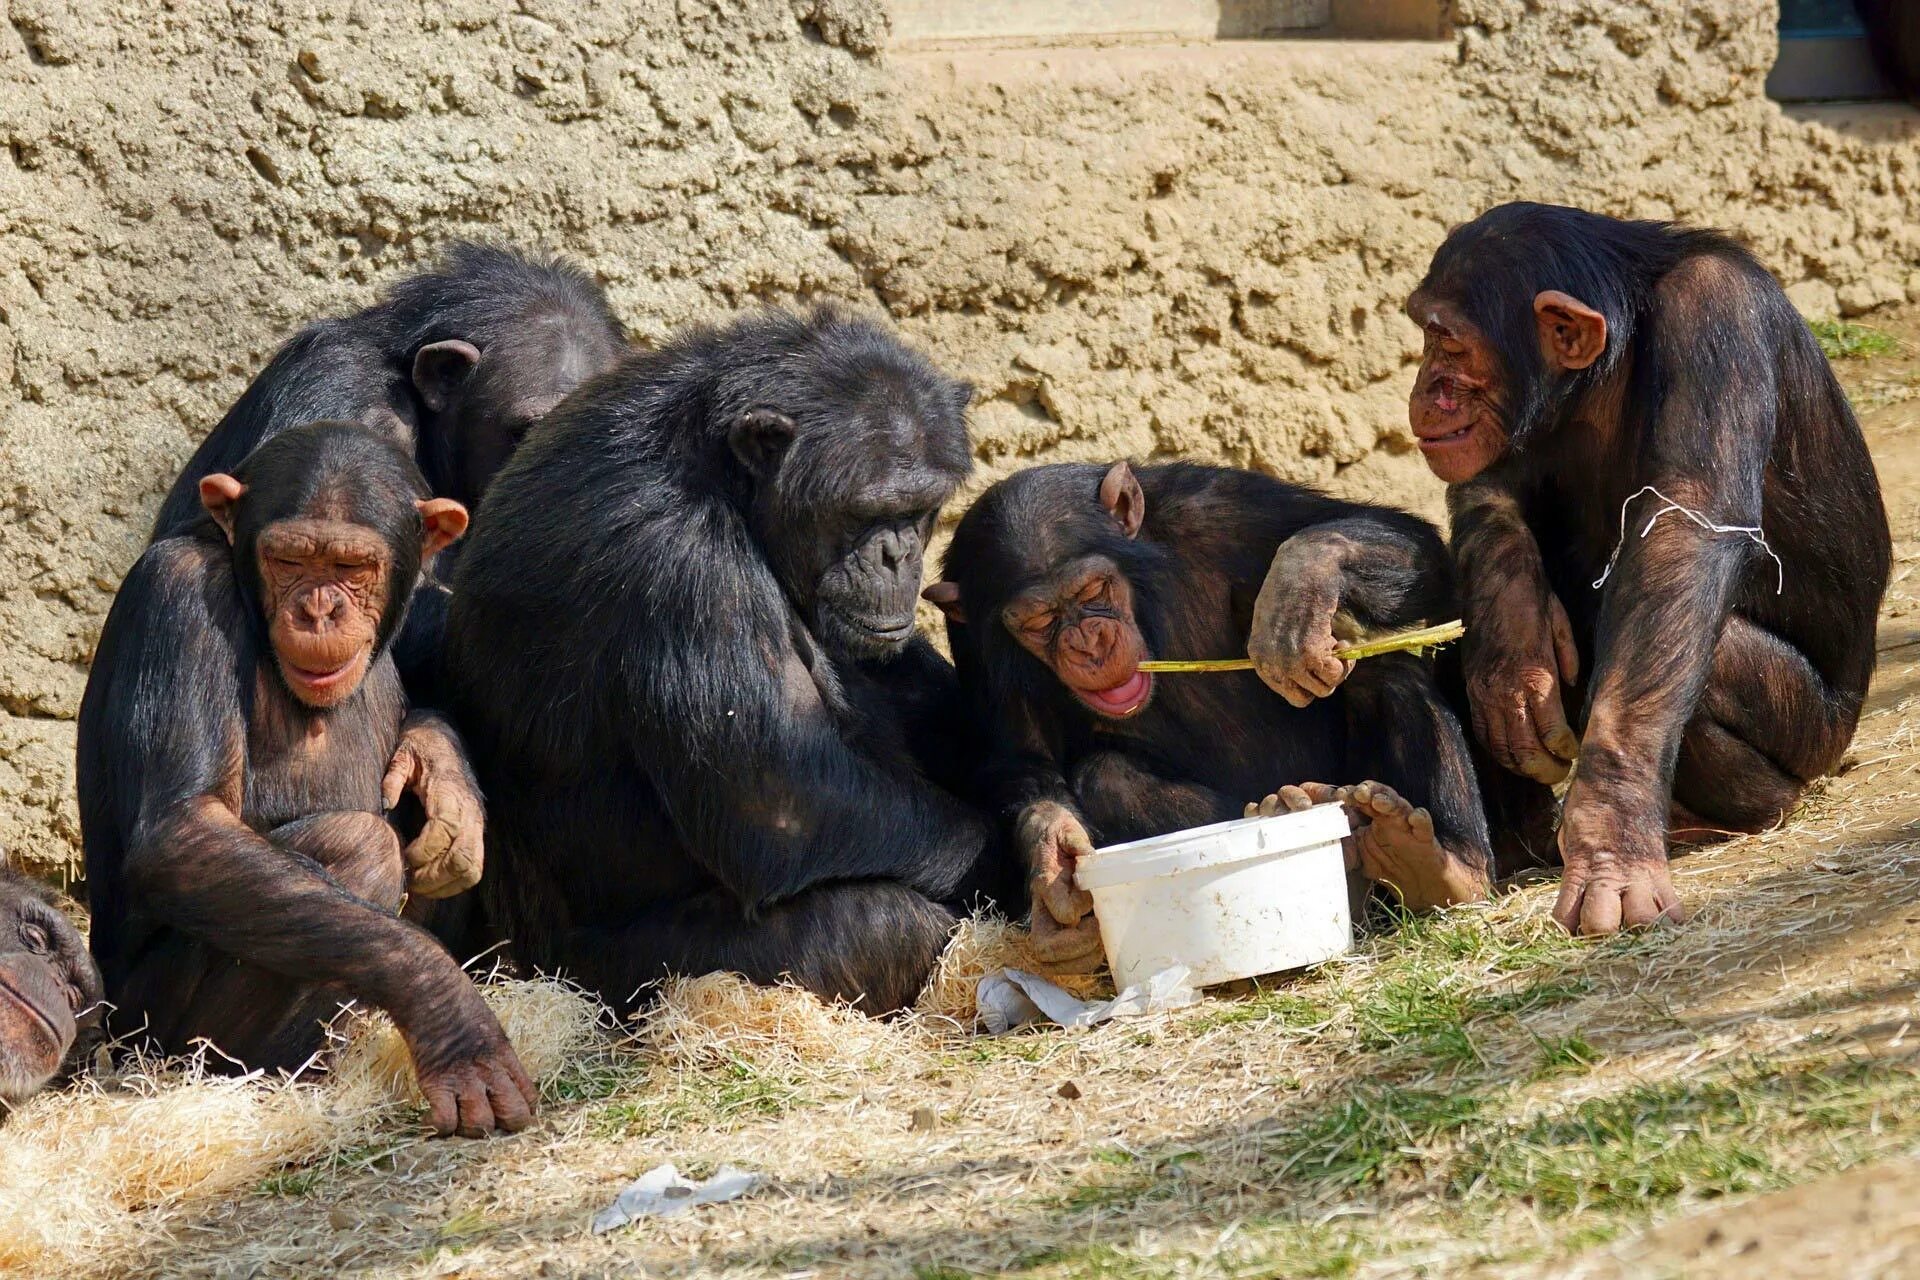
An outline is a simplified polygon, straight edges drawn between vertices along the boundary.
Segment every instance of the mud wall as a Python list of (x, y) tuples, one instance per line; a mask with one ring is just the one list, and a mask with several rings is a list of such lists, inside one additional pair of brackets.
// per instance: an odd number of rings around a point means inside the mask
[(1397, 307), (1447, 225), (1519, 196), (1725, 224), (1746, 236), (1811, 311), (1858, 310), (1920, 290), (1920, 127), (1900, 109), (1790, 117), (1761, 95), (1774, 50), (1774, 6), (1764, 0), (1458, 0), (1456, 38), (1431, 44), (1265, 41), (932, 51), (893, 48), (883, 0), (642, 0), (579, 6), (558, 0), (258, 3), (3, 0), (9, 21), (0, 41), (0, 776), (0, 844), (51, 871), (73, 858), (72, 726), (100, 621), (171, 475), (269, 351), (306, 317), (356, 307), (455, 235), (503, 236), (566, 250), (595, 267), (640, 341), (760, 303), (830, 296), (881, 313), (977, 385), (978, 484), (1034, 459), (1173, 455), (1223, 460), (1432, 510), (1438, 493), (1411, 451), (1402, 404), (1416, 335)]

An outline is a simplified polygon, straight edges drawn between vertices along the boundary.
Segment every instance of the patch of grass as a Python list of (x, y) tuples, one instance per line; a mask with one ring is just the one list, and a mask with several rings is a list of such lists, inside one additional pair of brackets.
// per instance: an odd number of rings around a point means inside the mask
[(570, 1062), (541, 1086), (541, 1102), (546, 1105), (599, 1101), (643, 1085), (650, 1075), (651, 1065), (637, 1054), (604, 1053), (582, 1056)]
[(1263, 1153), (1262, 1164), (1276, 1164), (1275, 1177), (1289, 1179), (1320, 1192), (1381, 1183), (1397, 1172), (1424, 1164), (1429, 1152), (1456, 1135), (1480, 1115), (1484, 1101), (1476, 1095), (1387, 1086), (1358, 1090), (1282, 1135), (1269, 1152)]
[(1869, 326), (1848, 321), (1835, 319), (1810, 321), (1809, 325), (1825, 355), (1830, 359), (1863, 359), (1885, 354), (1893, 349), (1896, 341), (1892, 336)]
[(1680, 1196), (1718, 1196), (1784, 1185), (1796, 1177), (1775, 1154), (1797, 1136), (1820, 1137), (1816, 1167), (1843, 1167), (1869, 1150), (1869, 1135), (1885, 1138), (1889, 1127), (1912, 1128), (1920, 1081), (1912, 1072), (1863, 1063), (1824, 1070), (1755, 1070), (1723, 1079), (1644, 1085), (1475, 1136), (1456, 1160), (1449, 1179), (1455, 1194), (1494, 1192), (1523, 1198), (1550, 1216), (1587, 1210), (1630, 1215)]
[(311, 1194), (318, 1186), (324, 1175), (323, 1169), (309, 1167), (278, 1171), (265, 1177), (256, 1187), (256, 1193), (264, 1196), (282, 1198), (298, 1198)]
[(1538, 1061), (1533, 1072), (1533, 1079), (1540, 1080), (1590, 1071), (1603, 1055), (1576, 1032), (1565, 1036), (1538, 1040)]
[(1093, 1153), (1097, 1162), (1119, 1170), (1083, 1181), (1067, 1191), (1059, 1200), (1060, 1206), (1069, 1210), (1128, 1208), (1174, 1197), (1180, 1191), (1183, 1166), (1203, 1159), (1199, 1152), (1189, 1150), (1145, 1156), (1118, 1147), (1108, 1147)]
[(729, 1124), (735, 1121), (777, 1116), (815, 1101), (793, 1080), (785, 1079), (737, 1056), (724, 1065), (679, 1073), (663, 1081), (650, 1081), (650, 1086), (634, 1096), (609, 1103), (593, 1114), (591, 1126), (596, 1135), (609, 1138), (643, 1136), (675, 1128)]
[(1197, 1035), (1223, 1026), (1271, 1022), (1286, 1028), (1304, 1030), (1323, 1025), (1333, 1019), (1333, 1011), (1320, 1001), (1288, 989), (1260, 989), (1245, 998), (1204, 1002), (1202, 1012), (1188, 1020), (1182, 1029)]

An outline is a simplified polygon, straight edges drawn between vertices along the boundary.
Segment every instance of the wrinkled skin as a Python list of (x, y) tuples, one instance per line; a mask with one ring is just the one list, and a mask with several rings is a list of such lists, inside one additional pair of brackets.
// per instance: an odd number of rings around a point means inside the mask
[(1293, 707), (1302, 708), (1333, 693), (1353, 670), (1353, 661), (1338, 657), (1334, 626), (1340, 606), (1337, 549), (1313, 538), (1290, 539), (1276, 554), (1256, 603), (1248, 644), (1259, 677)]
[(101, 981), (82, 936), (46, 893), (0, 864), (0, 1109), (12, 1108), (34, 1095), (59, 1071), (80, 1035), (99, 1025)]
[(1032, 907), (1030, 945), (1036, 959), (1057, 973), (1093, 972), (1105, 961), (1091, 896), (1074, 883), (1078, 859), (1094, 851), (1084, 826), (1066, 807), (1054, 802), (1039, 802), (1022, 813), (1016, 825), (1016, 844), (1029, 869)]
[(1493, 888), (1484, 868), (1473, 866), (1453, 853), (1437, 838), (1431, 812), (1413, 804), (1387, 785), (1371, 779), (1349, 787), (1315, 782), (1284, 786), (1245, 808), (1245, 817), (1270, 816), (1299, 811), (1336, 801), (1345, 807), (1352, 832), (1343, 842), (1349, 871), (1358, 871), (1368, 883), (1384, 884), (1396, 894), (1405, 910), (1417, 912), (1487, 900)]
[(1109, 718), (1124, 719), (1138, 714), (1152, 700), (1153, 676), (1138, 670), (1148, 651), (1134, 614), (1131, 587), (1118, 567), (1098, 556), (1065, 567), (1053, 580), (1015, 598), (1005, 607), (1003, 622), (1020, 645), (1049, 665), (1067, 688), (1092, 711)]
[(1409, 403), (1409, 423), (1430, 470), (1445, 483), (1456, 484), (1471, 479), (1500, 459), (1507, 450), (1506, 408), (1501, 399), (1500, 364), (1485, 337), (1455, 305), (1422, 292), (1415, 292), (1407, 306), (1408, 315), (1422, 328), (1424, 342), (1422, 362)]
[(428, 898), (448, 898), (476, 886), (483, 872), (485, 806), (480, 790), (456, 733), (444, 718), (429, 712), (413, 712), (406, 721), (400, 743), (382, 782), (382, 803), (390, 811), (406, 791), (418, 797), (426, 818), (417, 836), (404, 848), (409, 893)]

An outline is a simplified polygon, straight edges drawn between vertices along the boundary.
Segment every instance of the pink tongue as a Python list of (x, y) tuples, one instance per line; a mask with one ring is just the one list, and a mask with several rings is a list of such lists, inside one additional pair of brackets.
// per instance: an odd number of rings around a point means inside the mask
[(1148, 677), (1147, 673), (1136, 671), (1130, 679), (1119, 685), (1103, 691), (1090, 692), (1088, 696), (1102, 705), (1112, 707), (1123, 707), (1131, 705), (1136, 702), (1144, 690)]

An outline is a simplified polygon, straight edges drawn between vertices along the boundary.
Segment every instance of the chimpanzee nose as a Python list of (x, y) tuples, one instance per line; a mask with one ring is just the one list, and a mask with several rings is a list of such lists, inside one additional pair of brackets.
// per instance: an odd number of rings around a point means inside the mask
[(303, 610), (311, 622), (318, 623), (333, 619), (340, 613), (343, 602), (340, 593), (326, 589), (317, 589), (306, 594), (302, 601)]

